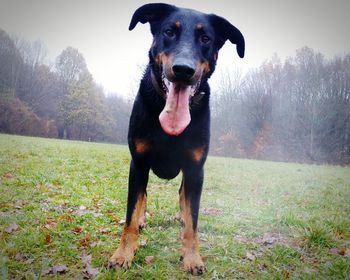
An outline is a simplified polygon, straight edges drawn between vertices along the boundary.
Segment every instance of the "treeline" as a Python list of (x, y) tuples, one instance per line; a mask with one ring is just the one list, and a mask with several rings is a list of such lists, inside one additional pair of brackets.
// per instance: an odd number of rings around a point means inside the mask
[(126, 142), (127, 128), (131, 105), (118, 96), (105, 96), (103, 89), (94, 82), (93, 78), (86, 65), (85, 59), (78, 50), (68, 46), (57, 58), (54, 65), (48, 66), (45, 62), (47, 52), (43, 43), (39, 41), (32, 43), (10, 36), (4, 31), (0, 29), (0, 132), (47, 137), (84, 140), (89, 141)]
[(338, 163), (345, 164), (350, 164), (350, 54), (326, 60), (323, 55), (309, 48), (305, 47), (296, 51), (296, 55), (287, 59), (283, 62), (276, 56), (262, 64), (260, 68), (252, 70), (243, 77), (239, 72), (223, 75), (220, 88), (217, 93), (213, 94), (212, 153), (219, 155), (249, 158), (289, 161)]
[[(217, 155), (272, 160), (350, 164), (350, 54), (329, 59), (309, 48), (305, 47), (298, 50), (295, 56), (282, 61), (276, 56), (262, 64), (259, 68), (252, 70), (243, 76), (239, 71), (223, 74), (219, 87), (212, 92), (212, 120), (211, 153)], [(58, 56), (54, 64), (49, 67), (45, 61), (46, 53), (44, 45), (39, 41), (31, 43), (10, 36), (0, 29), (0, 132), (58, 138), (125, 143), (131, 104), (116, 96), (106, 96), (102, 88), (95, 83), (83, 57), (75, 48), (68, 47)]]

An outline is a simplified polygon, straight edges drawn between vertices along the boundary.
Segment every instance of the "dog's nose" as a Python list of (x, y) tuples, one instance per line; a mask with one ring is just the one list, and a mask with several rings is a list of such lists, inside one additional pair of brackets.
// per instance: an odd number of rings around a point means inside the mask
[(194, 67), (187, 63), (181, 62), (183, 63), (177, 63), (172, 66), (172, 69), (174, 74), (177, 79), (189, 79), (194, 75), (195, 71)]

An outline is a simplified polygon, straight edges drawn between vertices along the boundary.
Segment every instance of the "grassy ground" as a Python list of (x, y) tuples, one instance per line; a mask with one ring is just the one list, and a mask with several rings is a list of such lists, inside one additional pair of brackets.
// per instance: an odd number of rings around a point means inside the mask
[[(170, 181), (161, 180), (151, 175), (148, 190), (148, 224), (139, 237), (142, 245), (130, 270), (110, 270), (106, 268), (110, 256), (117, 247), (125, 214), (129, 157), (128, 149), (123, 146), (0, 135), (0, 279), (52, 279), (81, 279), (86, 278), (109, 279), (189, 279), (193, 278), (214, 279), (350, 279), (350, 167), (323, 166), (230, 159), (210, 157), (206, 165), (205, 182), (201, 205), (200, 228), (201, 253), (206, 262), (207, 272), (200, 277), (194, 277), (181, 270), (180, 253), (180, 224), (173, 218), (178, 211), (177, 189), (181, 178)], [(150, 263), (145, 262), (146, 255), (155, 257)]]

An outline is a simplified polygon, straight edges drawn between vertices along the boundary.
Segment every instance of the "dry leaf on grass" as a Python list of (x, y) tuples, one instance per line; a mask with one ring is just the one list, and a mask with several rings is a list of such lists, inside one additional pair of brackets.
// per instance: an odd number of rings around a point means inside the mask
[(79, 242), (82, 247), (86, 247), (89, 246), (90, 242), (90, 235), (89, 233), (85, 235), (80, 241), (81, 242)]
[(18, 229), (19, 229), (19, 226), (14, 222), (12, 223), (7, 227), (5, 231), (9, 234), (11, 234)]
[(221, 209), (210, 207), (206, 208), (204, 208), (202, 209), (202, 213), (205, 215), (213, 216), (221, 214), (222, 210), (221, 212)]
[(85, 278), (89, 279), (94, 277), (98, 275), (99, 274), (99, 270), (96, 268), (92, 267), (91, 263), (92, 259), (92, 256), (87, 254), (84, 252), (81, 257), (83, 263), (85, 267), (85, 270), (83, 271), (84, 277)]
[(146, 256), (145, 259), (145, 263), (148, 264), (152, 263), (154, 260), (154, 256)]
[(17, 254), (16, 252), (15, 259), (17, 261), (22, 261), (26, 260), (25, 254), (24, 256), (22, 253), (18, 252)]
[(53, 228), (57, 226), (57, 222), (53, 219), (52, 218), (48, 218), (48, 220), (47, 218), (43, 226), (43, 227), (47, 229)]
[(62, 274), (66, 272), (67, 272), (68, 269), (67, 266), (63, 265), (59, 265), (51, 267), (46, 270), (42, 271), (41, 275), (43, 276), (45, 275), (54, 274), (52, 275), (57, 274)]
[(7, 179), (9, 179), (13, 178), (13, 174), (9, 172), (6, 173), (2, 176)]
[(256, 260), (256, 256), (252, 253), (248, 252), (246, 254), (246, 258), (252, 261), (255, 261)]
[(78, 234), (82, 233), (83, 231), (83, 227), (79, 226), (77, 227), (76, 227), (72, 229), (73, 233)]
[(45, 236), (44, 241), (46, 245), (51, 243), (52, 241), (52, 239), (50, 235), (48, 234), (46, 235)]
[(106, 228), (102, 227), (98, 229), (98, 232), (102, 234), (106, 234), (111, 232), (111, 229), (110, 228)]
[(341, 256), (350, 257), (350, 249), (342, 248), (334, 248), (336, 247), (332, 248), (328, 251), (330, 251), (330, 253)]

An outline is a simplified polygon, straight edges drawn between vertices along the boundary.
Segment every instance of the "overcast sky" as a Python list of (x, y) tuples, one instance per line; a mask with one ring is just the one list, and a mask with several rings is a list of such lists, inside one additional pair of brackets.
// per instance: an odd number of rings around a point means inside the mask
[[(147, 53), (152, 41), (148, 24), (140, 24), (131, 32), (127, 30), (132, 15), (136, 8), (150, 1), (131, 0), (125, 1), (110, 0), (106, 1), (88, 0), (0, 0), (0, 27), (9, 33), (14, 33), (26, 39), (33, 40), (39, 39), (44, 42), (48, 50), (48, 58), (53, 62), (63, 49), (70, 46), (78, 49), (84, 56), (90, 71), (98, 83), (104, 87), (107, 92), (114, 92), (126, 96), (130, 96), (142, 74), (142, 68), (148, 61)], [(244, 59), (240, 59), (235, 51), (235, 47), (227, 42), (219, 54), (217, 73), (213, 77), (211, 83), (214, 88), (219, 79), (219, 73), (225, 69), (233, 69), (237, 67), (245, 71), (250, 67), (256, 67), (275, 53), (283, 59), (288, 56), (294, 55), (296, 49), (306, 45), (324, 54), (328, 57), (350, 53), (350, 0), (255, 0), (242, 0), (238, 1), (228, 0), (200, 0), (186, 1), (162, 1), (164, 2), (195, 9), (208, 13), (214, 13), (224, 17), (241, 30), (246, 39), (246, 55)]]

